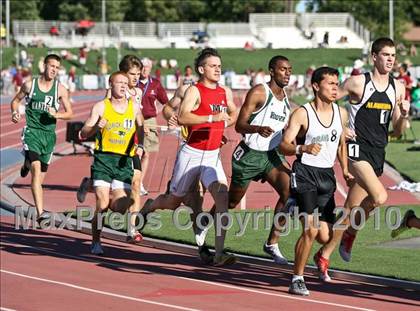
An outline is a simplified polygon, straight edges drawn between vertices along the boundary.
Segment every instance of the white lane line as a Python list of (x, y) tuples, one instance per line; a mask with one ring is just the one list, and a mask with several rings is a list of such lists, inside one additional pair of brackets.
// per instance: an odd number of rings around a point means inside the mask
[(173, 309), (193, 311), (197, 311), (199, 309), (194, 309), (171, 304), (162, 303), (144, 299), (123, 295), (121, 295), (110, 292), (98, 290), (91, 288), (84, 287), (69, 283), (52, 280), (28, 275), (1, 269), (0, 272), (11, 275), (20, 277), (34, 280), (63, 286), (84, 291), (90, 292), (102, 295), (128, 300), (139, 302), (156, 305), (166, 307)]
[(4, 307), (0, 307), (0, 311), (17, 311), (14, 309), (12, 309)]
[[(264, 295), (273, 296), (289, 299), (312, 303), (328, 305), (351, 309), (367, 311), (374, 311), (374, 309), (361, 308), (348, 305), (333, 303), (325, 301), (319, 300), (308, 299), (290, 295), (278, 294), (256, 290), (251, 289), (232, 285), (223, 284), (218, 282), (210, 281), (206, 281), (198, 279), (162, 274), (164, 276), (182, 279), (190, 281), (204, 283), (209, 284), (215, 286), (224, 287), (234, 289), (241, 291), (250, 292)], [(66, 254), (64, 253), (58, 253), (64, 257), (65, 257), (92, 262), (106, 264), (104, 265), (114, 266), (119, 268), (127, 266), (127, 268), (133, 269), (122, 263), (116, 264), (87, 257)], [(41, 251), (45, 253), (49, 253), (57, 255), (57, 252), (55, 252), (36, 247), (26, 245), (19, 243), (13, 243), (19, 245), (29, 248), (35, 249)], [(141, 271), (147, 271), (143, 270), (137, 269)]]
[(214, 285), (227, 288), (259, 294), (278, 297), (294, 300), (298, 300), (303, 302), (307, 302), (327, 305), (350, 309), (368, 311), (374, 311), (374, 309), (370, 309), (357, 307), (348, 305), (328, 302), (324, 301), (305, 298), (289, 295), (279, 294), (267, 292), (246, 288), (239, 287), (234, 285), (229, 285), (211, 281), (200, 280), (196, 279), (192, 279), (184, 277), (177, 277), (186, 280), (190, 280), (202, 283)]

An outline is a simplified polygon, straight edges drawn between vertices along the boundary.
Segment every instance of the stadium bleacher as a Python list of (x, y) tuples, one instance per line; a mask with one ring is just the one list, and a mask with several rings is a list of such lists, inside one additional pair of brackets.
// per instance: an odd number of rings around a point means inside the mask
[[(251, 42), (255, 48), (313, 48), (322, 43), (324, 32), (329, 31), (329, 47), (340, 48), (362, 48), (370, 39), (370, 33), (362, 26), (349, 13), (306, 13), (300, 14), (278, 13), (251, 13), (249, 17), (249, 23), (161, 23), (147, 22), (143, 23), (131, 22), (110, 22), (104, 24), (97, 22), (87, 29), (84, 36), (79, 33), (77, 22), (44, 21), (27, 21), (17, 20), (13, 21), (13, 34), (16, 41), (25, 46), (35, 45), (41, 42), (45, 46), (53, 48), (61, 48), (80, 47), (84, 45), (114, 47), (123, 45), (134, 48), (190, 48), (194, 45), (192, 39), (194, 32), (206, 32), (209, 36), (208, 45), (217, 48), (243, 48), (246, 42)], [(313, 27), (314, 37), (309, 40), (304, 34), (308, 27)], [(56, 26), (59, 31), (59, 36), (51, 36), (50, 31), (52, 26)], [(345, 42), (339, 40), (345, 37)]]

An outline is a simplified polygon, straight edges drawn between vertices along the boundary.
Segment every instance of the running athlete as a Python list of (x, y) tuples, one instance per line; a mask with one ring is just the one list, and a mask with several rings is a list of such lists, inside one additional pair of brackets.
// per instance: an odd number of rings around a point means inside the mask
[[(127, 100), (126, 93), (128, 88), (129, 78), (126, 73), (120, 71), (112, 74), (109, 79), (111, 90), (111, 97), (95, 104), (92, 109), (91, 114), (81, 131), (81, 137), (86, 138), (96, 133), (94, 160), (91, 171), (96, 197), (96, 207), (92, 224), (92, 243), (91, 250), (92, 254), (103, 255), (103, 250), (100, 241), (101, 226), (98, 219), (107, 208), (124, 214), (133, 203), (130, 194), (133, 172), (133, 163), (132, 158), (135, 152), (134, 135), (141, 136), (142, 121), (140, 107), (134, 104), (131, 98)], [(112, 197), (110, 200), (110, 188), (112, 192)]]
[[(23, 98), (26, 98), (26, 125), (23, 130), (22, 135), (23, 147), (25, 154), (25, 158), (24, 163), (20, 171), (21, 177), (26, 177), (30, 170), (32, 175), (31, 184), (31, 188), (37, 213), (38, 223), (49, 216), (44, 212), (43, 191), (42, 184), (50, 162), (52, 158), (53, 152), (56, 142), (56, 125), (57, 119), (68, 120), (72, 118), (73, 114), (68, 91), (56, 78), (61, 64), (61, 59), (58, 55), (50, 54), (45, 57), (44, 64), (44, 70), (41, 76), (33, 79), (23, 84), (20, 90), (11, 101), (12, 123), (17, 123), (21, 120), (21, 115), (19, 111), (19, 105)], [(64, 112), (59, 112), (60, 103), (64, 108)]]
[[(394, 42), (388, 38), (379, 38), (372, 43), (371, 53), (374, 65), (372, 72), (348, 78), (339, 89), (338, 97), (350, 96), (349, 128), (354, 131), (354, 138), (347, 142), (349, 161), (349, 170), (356, 180), (350, 187), (344, 206), (348, 214), (353, 207), (362, 207), (365, 212), (365, 220), (369, 217), (369, 213), (375, 208), (384, 205), (387, 199), (387, 191), (378, 177), (382, 175), (385, 157), (385, 148), (388, 142), (389, 130), (389, 125), (392, 119), (393, 135), (399, 137), (406, 124), (409, 114), (409, 104), (405, 99), (405, 86), (390, 75), (395, 62), (396, 52)], [(352, 225), (346, 230), (335, 230), (333, 239), (317, 253), (322, 260), (316, 263), (321, 273), (326, 273), (330, 257), (337, 243), (341, 240), (339, 252), (343, 260), (350, 261), (352, 246), (358, 231)], [(359, 226), (361, 222), (360, 212), (355, 214), (355, 225)], [(348, 225), (349, 221), (348, 216), (342, 224)]]
[(326, 244), (332, 236), (332, 226), (336, 220), (334, 212), (335, 206), (334, 194), (336, 187), (336, 181), (333, 167), (337, 154), (341, 166), (344, 178), (349, 181), (352, 177), (348, 171), (344, 129), (346, 118), (346, 111), (334, 103), (338, 93), (338, 80), (339, 72), (335, 69), (328, 67), (320, 67), (314, 71), (311, 81), (315, 97), (313, 102), (304, 105), (293, 113), (288, 127), (285, 132), (283, 140), (279, 149), (286, 155), (296, 154), (297, 158), (293, 164), (292, 183), (292, 189), (298, 204), (299, 216), (303, 228), (302, 233), (295, 246), (295, 256), (294, 271), (291, 284), (289, 288), (289, 293), (300, 295), (309, 295), (303, 276), (305, 266), (315, 239), (321, 244)]
[[(200, 181), (213, 197), (216, 205), (216, 218), (220, 219), (222, 224), (226, 224), (227, 219), (221, 215), (228, 211), (228, 201), (227, 180), (219, 156), (222, 139), (225, 126), (234, 124), (236, 117), (236, 111), (231, 90), (218, 84), (221, 73), (221, 58), (215, 49), (207, 48), (200, 52), (195, 62), (196, 71), (200, 77), (199, 82), (195, 85), (189, 87), (181, 104), (178, 120), (179, 124), (188, 127), (188, 140), (179, 150), (172, 177), (170, 188), (170, 194), (161, 195), (149, 205), (145, 205), (141, 211), (143, 216), (158, 209), (176, 209), (183, 201), (190, 189)], [(216, 238), (215, 243), (216, 252), (212, 264), (219, 266), (236, 262), (235, 256), (224, 253), (224, 242), (226, 231), (219, 227), (219, 222), (215, 221)]]
[[(232, 156), (232, 178), (229, 190), (229, 208), (233, 209), (237, 206), (245, 194), (251, 181), (267, 181), (276, 191), (280, 197), (275, 207), (274, 214), (279, 213), (284, 207), (289, 195), (289, 179), (290, 167), (285, 158), (277, 149), (282, 139), (282, 133), (288, 122), (291, 108), (284, 88), (288, 85), (292, 70), (292, 66), (287, 58), (283, 56), (274, 56), (270, 61), (268, 66), (271, 78), (269, 82), (255, 85), (248, 93), (239, 114), (235, 128), (237, 132), (243, 135), (243, 139), (234, 150)], [(274, 258), (275, 262), (279, 264), (287, 264), (287, 260), (281, 253), (278, 246), (279, 233), (278, 231), (283, 222), (279, 224), (273, 224), (269, 237), (264, 245), (263, 250)]]
[[(120, 71), (127, 73), (129, 80), (128, 88), (126, 95), (127, 99), (131, 99), (134, 105), (138, 106), (140, 110), (141, 108), (142, 91), (138, 88), (136, 86), (139, 80), (141, 69), (142, 71), (142, 64), (138, 57), (133, 55), (124, 56), (119, 65)], [(136, 215), (140, 209), (140, 194), (141, 172), (141, 163), (139, 154), (141, 154), (143, 149), (143, 144), (139, 142), (136, 134), (134, 137), (134, 142), (137, 147), (134, 155), (133, 156), (133, 163), (134, 173), (132, 181), (131, 196), (134, 202), (132, 207), (130, 209), (132, 219), (131, 222), (134, 223)], [(80, 203), (84, 202), (87, 193), (93, 186), (92, 180), (88, 177), (84, 177), (77, 191), (77, 198)], [(127, 238), (128, 242), (140, 242), (142, 238), (141, 234), (136, 230), (132, 229)], [(106, 98), (111, 98), (111, 89), (108, 88)]]

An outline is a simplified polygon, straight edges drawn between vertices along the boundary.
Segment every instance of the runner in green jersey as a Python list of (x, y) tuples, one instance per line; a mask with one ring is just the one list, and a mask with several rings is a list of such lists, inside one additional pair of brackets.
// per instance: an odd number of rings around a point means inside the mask
[[(31, 187), (39, 221), (47, 217), (43, 210), (43, 197), (42, 184), (51, 159), (56, 141), (56, 137), (55, 132), (57, 119), (69, 120), (73, 117), (73, 113), (69, 99), (68, 90), (56, 80), (61, 61), (60, 57), (54, 54), (50, 54), (45, 58), (44, 65), (44, 71), (41, 76), (25, 82), (22, 87), (13, 99), (11, 103), (12, 119), (12, 123), (17, 123), (21, 120), (21, 115), (19, 111), (19, 106), (24, 97), (26, 100), (26, 125), (23, 130), (22, 134), (22, 138), (25, 155), (25, 160), (21, 170), (21, 176), (24, 177), (31, 171)], [(64, 108), (64, 112), (59, 112), (60, 103)]]

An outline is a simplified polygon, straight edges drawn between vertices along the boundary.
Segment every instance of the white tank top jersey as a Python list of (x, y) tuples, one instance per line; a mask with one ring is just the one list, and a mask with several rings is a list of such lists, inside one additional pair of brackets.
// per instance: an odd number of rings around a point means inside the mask
[(306, 165), (322, 168), (329, 168), (333, 167), (336, 157), (341, 134), (343, 130), (342, 125), (341, 117), (338, 105), (332, 102), (333, 112), (332, 119), (329, 126), (324, 126), (320, 121), (314, 109), (310, 103), (308, 103), (303, 106), (307, 112), (308, 124), (308, 128), (304, 138), (297, 139), (298, 143), (308, 145), (318, 143), (322, 145), (320, 153), (316, 156), (311, 154), (303, 153), (300, 158), (301, 162)]
[(266, 96), (266, 100), (263, 106), (258, 110), (252, 113), (248, 122), (250, 125), (265, 126), (269, 126), (274, 131), (270, 136), (265, 138), (257, 133), (247, 134), (244, 135), (243, 139), (246, 145), (254, 150), (263, 151), (271, 150), (279, 146), (282, 139), (283, 130), (289, 119), (290, 113), (290, 105), (288, 101), (286, 93), (284, 99), (280, 101), (276, 98), (267, 84), (263, 82)]

